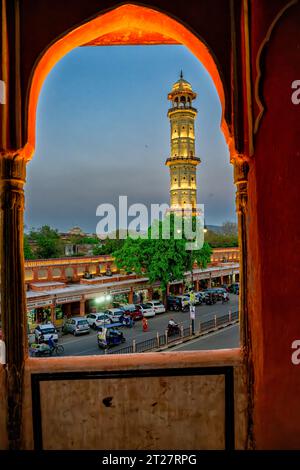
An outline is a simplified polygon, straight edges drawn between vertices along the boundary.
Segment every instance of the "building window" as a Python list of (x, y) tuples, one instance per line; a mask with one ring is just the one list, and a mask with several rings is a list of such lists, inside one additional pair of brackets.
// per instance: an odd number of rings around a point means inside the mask
[(39, 269), (38, 272), (38, 278), (41, 279), (47, 279), (48, 277), (48, 271), (45, 269)]
[(34, 277), (33, 270), (31, 269), (26, 269), (25, 272), (25, 278), (26, 282), (28, 280), (32, 280)]
[(61, 277), (62, 273), (61, 275), (61, 269), (57, 268), (53, 268), (52, 271), (52, 276), (56, 278), (59, 277)]
[(74, 273), (74, 272), (73, 268), (69, 267), (68, 266), (65, 270), (65, 273), (66, 277), (71, 278), (73, 277)]

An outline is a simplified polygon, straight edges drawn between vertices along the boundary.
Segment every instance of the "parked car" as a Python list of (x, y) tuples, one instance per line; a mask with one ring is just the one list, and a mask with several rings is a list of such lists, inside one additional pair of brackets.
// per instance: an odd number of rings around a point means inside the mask
[(155, 314), (165, 313), (166, 311), (165, 307), (161, 301), (159, 300), (153, 300), (148, 302), (154, 308), (155, 312)]
[(111, 319), (106, 313), (102, 312), (97, 312), (99, 313), (91, 313), (86, 316), (87, 321), (90, 327), (95, 328), (95, 329), (100, 326), (106, 325), (111, 323)]
[(217, 288), (212, 288), (207, 290), (206, 292), (208, 293), (211, 292), (217, 296), (217, 300), (223, 300), (221, 299), (225, 296), (229, 301), (229, 295), (225, 288), (219, 287), (215, 287)]
[(216, 291), (213, 289), (207, 289), (205, 292), (205, 303), (208, 305), (212, 305), (216, 303), (218, 299), (218, 295)]
[(189, 309), (189, 301), (188, 297), (182, 296), (177, 296), (171, 295), (167, 297), (167, 309), (171, 311), (185, 311)]
[[(196, 292), (195, 294), (195, 300), (194, 304), (197, 305), (203, 304), (202, 303), (202, 301), (201, 297), (198, 296)], [(183, 297), (187, 299), (188, 302), (190, 302), (190, 293), (185, 293)]]
[(206, 294), (205, 291), (198, 291), (200, 292), (196, 292), (195, 295), (198, 300), (199, 304), (201, 304), (205, 303)]
[(86, 317), (80, 317), (82, 316), (78, 317), (74, 317), (67, 319), (63, 326), (63, 332), (66, 333), (71, 333), (75, 336), (79, 335), (80, 334), (89, 334), (90, 332), (90, 327)]
[(167, 310), (172, 311), (179, 311), (180, 309), (180, 301), (177, 297), (173, 295), (169, 295), (168, 297), (167, 295)]
[(52, 323), (48, 322), (50, 323), (38, 325), (35, 329), (34, 332), (36, 341), (38, 344), (42, 338), (46, 343), (49, 339), (51, 335), (54, 342), (58, 342), (58, 336), (57, 331)]
[(142, 313), (143, 317), (148, 318), (154, 317), (155, 315), (155, 311), (153, 306), (149, 303), (142, 303), (144, 304), (140, 304), (136, 305), (136, 308)]
[(229, 300), (230, 296), (229, 298), (229, 294), (228, 292), (225, 288), (219, 287), (220, 288), (216, 288), (216, 291), (220, 300), (224, 300), (222, 299), (226, 298), (224, 299)]
[(228, 293), (229, 291), (229, 285), (227, 284), (223, 284), (222, 283), (221, 288), (224, 288)]
[(142, 312), (138, 309), (137, 309), (135, 304), (121, 304), (120, 307), (124, 312), (125, 315), (129, 315), (134, 321), (139, 320), (141, 320), (143, 317)]
[(112, 308), (110, 309), (106, 309), (104, 313), (108, 315), (112, 321), (113, 322), (121, 322), (121, 320), (124, 315), (124, 311), (120, 308)]

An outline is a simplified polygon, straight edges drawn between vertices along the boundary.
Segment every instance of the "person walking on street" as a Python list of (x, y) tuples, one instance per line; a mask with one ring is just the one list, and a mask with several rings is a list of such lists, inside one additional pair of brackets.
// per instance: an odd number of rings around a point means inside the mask
[(148, 330), (148, 322), (146, 318), (144, 317), (143, 316), (142, 322), (143, 332), (149, 331)]

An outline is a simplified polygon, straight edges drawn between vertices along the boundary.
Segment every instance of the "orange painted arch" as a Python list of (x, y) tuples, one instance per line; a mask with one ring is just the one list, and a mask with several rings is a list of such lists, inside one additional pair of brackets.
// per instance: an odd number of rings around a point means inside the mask
[(104, 13), (73, 29), (60, 38), (47, 49), (38, 62), (33, 74), (29, 94), (27, 120), (27, 142), (24, 148), (24, 155), (27, 161), (31, 159), (35, 149), (36, 131), (36, 112), (40, 91), (47, 76), (56, 63), (74, 48), (90, 43), (101, 44), (101, 37), (105, 37), (107, 46), (107, 36), (119, 38), (123, 31), (127, 32), (130, 39), (126, 43), (126, 36), (122, 35), (124, 44), (132, 43), (132, 37), (136, 38), (136, 44), (149, 44), (149, 36), (160, 38), (170, 38), (170, 43), (178, 43), (185, 46), (199, 59), (210, 75), (214, 83), (219, 96), (222, 108), (221, 128), (223, 132), (232, 157), (234, 150), (234, 143), (224, 116), (225, 106), (225, 97), (223, 85), (217, 66), (207, 46), (182, 24), (167, 15), (156, 10), (131, 4), (126, 4)]

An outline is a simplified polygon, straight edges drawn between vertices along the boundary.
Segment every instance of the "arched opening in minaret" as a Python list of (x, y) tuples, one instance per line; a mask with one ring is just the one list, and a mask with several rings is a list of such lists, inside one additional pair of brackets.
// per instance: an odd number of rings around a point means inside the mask
[[(26, 222), (28, 228), (50, 225), (61, 233), (65, 251), (56, 251), (61, 259), (70, 254), (60, 265), (71, 265), (47, 269), (42, 266), (34, 272), (27, 267), (28, 301), (30, 318), (51, 320), (61, 329), (63, 316), (70, 318), (108, 312), (124, 303), (141, 304), (162, 296), (158, 285), (149, 287), (148, 281), (135, 282), (134, 273), (118, 272), (105, 246), (83, 248), (93, 240), (97, 225), (96, 209), (99, 204), (105, 202), (117, 208), (119, 195), (127, 195), (129, 204), (143, 202), (147, 208), (152, 203), (166, 203), (184, 206), (197, 199), (206, 206), (205, 229), (214, 250), (207, 271), (195, 269), (193, 283), (195, 291), (204, 293), (202, 305), (196, 305), (196, 329), (200, 331), (204, 323), (223, 321), (227, 314), (229, 323), (238, 310), (238, 296), (233, 292), (228, 303), (222, 302), (221, 290), (237, 281), (237, 246), (228, 251), (227, 220), (232, 224), (231, 229), (235, 231), (234, 188), (228, 148), (220, 124), (228, 140), (229, 135), (224, 117), (224, 104), (220, 96), (223, 87), (216, 88), (216, 84), (192, 52), (180, 43), (172, 44), (145, 46), (141, 54), (141, 45), (96, 47), (92, 44), (73, 48), (49, 71), (57, 59), (43, 64), (34, 77), (29, 103), (29, 148), (35, 144), (34, 113), (34, 101), (42, 82), (42, 72), (47, 69), (47, 78), (40, 97), (38, 111), (36, 156), (28, 167), (27, 213)], [(194, 107), (198, 109), (198, 123), (185, 115), (179, 119), (171, 120), (171, 142), (170, 137), (170, 121), (166, 116), (169, 106), (167, 96), (172, 86), (177, 81), (180, 68), (199, 96)], [(170, 314), (163, 313), (148, 320), (150, 327), (146, 338), (163, 336)], [(100, 354), (93, 331), (89, 341), (82, 336), (79, 350), (65, 347), (70, 354)], [(191, 280), (187, 278), (170, 283), (169, 296), (182, 300)], [(177, 112), (192, 112), (193, 106), (192, 97), (185, 94), (174, 97), (173, 105)], [(127, 344), (141, 341), (142, 325), (138, 321), (135, 330), (126, 330)], [(170, 302), (167, 306), (184, 331), (191, 325), (189, 317), (183, 319)], [(33, 229), (30, 242), (33, 252), (42, 232)], [(40, 290), (51, 304), (38, 307), (37, 294)], [(238, 333), (235, 326), (231, 347), (239, 346)], [(164, 164), (166, 159), (174, 157), (171, 174)], [(195, 170), (194, 160), (201, 158), (200, 170)], [(99, 256), (99, 261), (73, 260)], [(97, 304), (102, 297), (109, 298), (107, 305)], [(90, 293), (99, 283), (97, 298)], [(70, 227), (79, 225), (82, 230), (68, 231)], [(103, 282), (113, 285), (103, 290)], [(44, 197), (41, 204), (37, 195), (42, 193)], [(120, 284), (128, 281), (129, 289)], [(99, 38), (88, 39), (97, 42)]]

